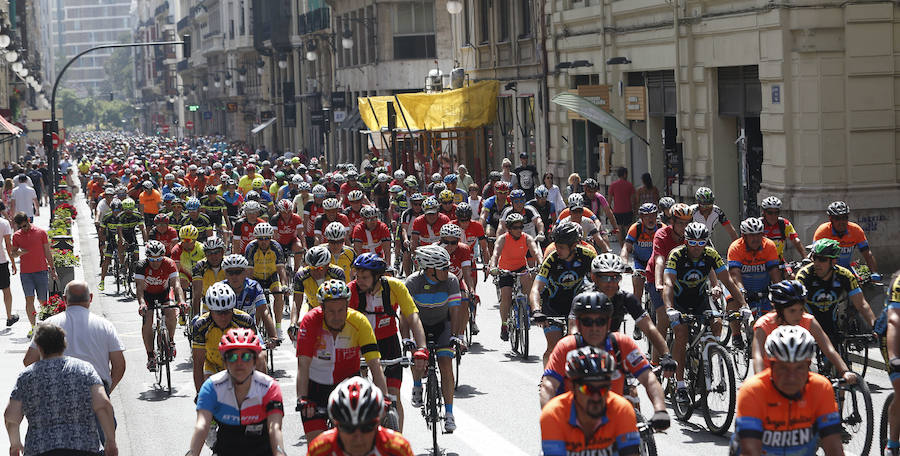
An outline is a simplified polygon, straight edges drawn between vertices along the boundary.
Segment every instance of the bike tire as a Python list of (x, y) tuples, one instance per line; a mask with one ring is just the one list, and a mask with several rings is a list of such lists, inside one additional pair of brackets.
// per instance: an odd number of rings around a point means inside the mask
[[(843, 442), (846, 454), (854, 454), (867, 455), (871, 450), (874, 435), (874, 419), (872, 399), (867, 383), (860, 378), (861, 381), (853, 385), (841, 385), (834, 390), (837, 398), (840, 391), (845, 391), (843, 400), (838, 399), (842, 426), (847, 432), (850, 438)], [(845, 416), (845, 409), (848, 404), (852, 407), (849, 416)], [(861, 417), (854, 416), (858, 413), (863, 413), (866, 415)]]
[[(675, 417), (681, 421), (686, 421), (690, 419), (693, 413), (694, 408), (693, 399), (694, 399), (693, 384), (686, 381), (688, 390), (688, 394), (691, 399), (691, 401), (686, 404), (681, 404), (676, 399), (677, 389), (674, 385), (671, 389), (670, 399)], [(689, 377), (687, 370), (685, 373), (685, 378)]]
[(165, 325), (162, 325), (162, 336), (161, 336), (164, 341), (164, 347), (162, 351), (164, 354), (163, 361), (165, 369), (165, 374), (167, 386), (167, 392), (170, 396), (172, 392), (172, 382), (170, 366), (173, 357), (170, 351), (170, 340)]
[(162, 369), (163, 360), (165, 355), (164, 351), (165, 349), (162, 342), (162, 337), (163, 337), (159, 322), (157, 321), (155, 331), (156, 348), (155, 352), (156, 362), (157, 365), (155, 371), (155, 384), (162, 387), (162, 378), (163, 374)]
[(381, 423), (382, 427), (388, 428), (393, 430), (397, 432), (400, 432), (399, 414), (394, 406), (390, 406), (385, 414), (383, 418)]
[[(704, 418), (710, 431), (714, 434), (721, 435), (727, 432), (734, 417), (736, 405), (736, 381), (734, 369), (729, 354), (722, 346), (713, 345), (708, 347), (709, 361), (701, 365), (700, 370), (702, 374), (699, 378), (703, 378), (703, 395), (706, 405), (703, 409)], [(724, 422), (720, 423), (714, 422), (713, 411), (708, 399), (720, 391), (728, 395)], [(718, 381), (714, 378), (708, 378), (708, 375), (715, 374), (717, 370), (724, 378)], [(716, 391), (706, 391), (706, 383), (716, 386)], [(718, 361), (713, 360), (718, 357)]]
[(462, 356), (462, 353), (458, 345), (455, 347), (454, 360), (454, 390), (458, 390), (459, 386), (459, 369)]
[(861, 352), (862, 362), (860, 376), (862, 378), (864, 378), (866, 374), (869, 363), (869, 347), (865, 346)]
[(639, 433), (641, 442), (640, 445), (640, 456), (658, 456), (654, 433), (652, 429), (640, 413), (638, 411), (638, 423), (642, 426), (639, 426)]
[(527, 307), (523, 296), (520, 301), (518, 307), (519, 311), (517, 313), (519, 322), (518, 324), (520, 335), (520, 345), (522, 358), (527, 360), (529, 356), (529, 341), (530, 323), (528, 314), (524, 309)]
[(738, 380), (745, 380), (750, 370), (750, 348), (748, 344), (744, 349), (737, 349), (733, 347), (728, 350), (731, 355), (735, 369), (735, 373)]
[(889, 430), (889, 409), (894, 397), (894, 392), (891, 392), (886, 398), (882, 408), (879, 431), (879, 448), (882, 449), (886, 448)]
[(433, 444), (433, 454), (438, 456), (440, 450), (438, 443), (438, 430), (441, 421), (440, 416), (440, 400), (441, 390), (436, 372), (437, 366), (434, 366), (428, 375), (428, 382), (426, 386), (426, 391), (427, 397), (426, 401), (427, 407), (427, 413), (426, 420), (431, 427)]
[(517, 310), (514, 305), (510, 310), (510, 314), (507, 320), (507, 329), (509, 340), (511, 347), (513, 353), (519, 353), (519, 335), (517, 327), (517, 323), (516, 314)]
[(115, 273), (116, 291), (116, 295), (119, 295), (121, 292), (121, 265), (118, 259), (118, 254), (114, 252), (113, 256), (115, 263)]

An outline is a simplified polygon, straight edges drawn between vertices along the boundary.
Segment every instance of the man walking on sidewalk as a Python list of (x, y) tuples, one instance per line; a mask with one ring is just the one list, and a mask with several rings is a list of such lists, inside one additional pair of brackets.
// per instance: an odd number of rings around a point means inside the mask
[(20, 257), (20, 278), (26, 302), (26, 312), (33, 329), (35, 322), (35, 313), (34, 300), (36, 295), (42, 305), (47, 303), (50, 277), (55, 281), (57, 277), (50, 250), (48, 237), (46, 231), (31, 224), (28, 216), (23, 212), (17, 212), (13, 220), (17, 230), (12, 237), (12, 250), (10, 254), (11, 258)]
[[(3, 238), (0, 242), (0, 290), (2, 290), (3, 298), (7, 317), (6, 326), (9, 327), (16, 323), (19, 319), (18, 315), (12, 313), (12, 296), (10, 286), (10, 267), (11, 265), (13, 275), (17, 273), (15, 262), (10, 259), (7, 252), (12, 252), (11, 237), (13, 232), (9, 223), (6, 218), (0, 216), (0, 238)], [(0, 201), (0, 213), (6, 213), (6, 208), (4, 204)]]
[(12, 210), (13, 213), (23, 212), (28, 218), (32, 222), (35, 216), (40, 214), (40, 203), (35, 189), (28, 185), (28, 177), (24, 174), (18, 175), (18, 185), (11, 193), (13, 205)]

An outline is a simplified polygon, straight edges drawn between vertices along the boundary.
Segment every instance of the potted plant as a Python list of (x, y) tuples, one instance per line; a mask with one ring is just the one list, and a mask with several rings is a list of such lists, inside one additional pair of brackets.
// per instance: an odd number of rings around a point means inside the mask
[(58, 277), (56, 285), (58, 290), (63, 290), (66, 285), (74, 279), (74, 268), (80, 265), (80, 258), (74, 254), (73, 250), (67, 249), (58, 249), (54, 248), (52, 251), (52, 256), (54, 264)]
[(35, 314), (39, 321), (45, 321), (50, 317), (66, 310), (66, 303), (63, 297), (62, 298), (58, 292), (50, 295), (46, 303), (40, 306), (40, 309)]
[(72, 193), (65, 189), (59, 189), (53, 196), (55, 201), (59, 203), (69, 203), (73, 197)]

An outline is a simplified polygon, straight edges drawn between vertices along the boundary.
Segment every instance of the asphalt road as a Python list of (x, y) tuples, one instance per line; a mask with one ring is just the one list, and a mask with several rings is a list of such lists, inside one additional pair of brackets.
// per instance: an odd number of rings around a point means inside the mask
[[(453, 409), (458, 428), (453, 434), (438, 435), (440, 445), (446, 455), (536, 455), (540, 453), (538, 386), (543, 369), (540, 361), (545, 345), (540, 329), (531, 330), (531, 356), (526, 361), (512, 356), (509, 344), (499, 340), (499, 315), (494, 284), (480, 282), (477, 287), (483, 303), (478, 316), (481, 332), (460, 366), (460, 384)], [(76, 275), (87, 279), (94, 291), (92, 310), (111, 320), (117, 328), (126, 346), (127, 370), (123, 381), (112, 395), (118, 422), (118, 437), (121, 454), (126, 456), (161, 455), (182, 455), (187, 452), (195, 417), (193, 398), (195, 393), (189, 359), (189, 345), (180, 328), (177, 333), (177, 358), (173, 365), (173, 393), (169, 395), (154, 384), (155, 377), (145, 369), (146, 358), (140, 336), (140, 321), (135, 302), (95, 290), (99, 275), (99, 261), (94, 230), (88, 218), (80, 215), (78, 221), (78, 235), (82, 249), (83, 271)], [(688, 422), (673, 421), (672, 427), (665, 433), (655, 434), (660, 454), (726, 454), (729, 435), (719, 437), (709, 433), (700, 414), (696, 413)], [(296, 360), (289, 345), (277, 348), (274, 375), (282, 386), (287, 412), (284, 422), (287, 454), (301, 455), (307, 452), (299, 415), (292, 410), (295, 403)], [(27, 325), (20, 324), (0, 332), (0, 365), (5, 366), (0, 375), (0, 390), (9, 392), (21, 367), (21, 359), (27, 346)], [(407, 370), (401, 398), (407, 410), (404, 434), (411, 441), (416, 454), (430, 454), (431, 436), (420, 413), (409, 405), (411, 378)], [(889, 391), (889, 383), (885, 372), (870, 369), (866, 377), (871, 387), (875, 413), (875, 455), (877, 450), (878, 421), (883, 401)], [(14, 277), (15, 310), (24, 316), (24, 305), (17, 291), (18, 279)], [(642, 407), (648, 414), (652, 409), (642, 389)], [(8, 444), (7, 433), (0, 433), (0, 447)], [(87, 207), (79, 200), (79, 214), (89, 214)], [(622, 281), (623, 287), (630, 288), (630, 278)]]

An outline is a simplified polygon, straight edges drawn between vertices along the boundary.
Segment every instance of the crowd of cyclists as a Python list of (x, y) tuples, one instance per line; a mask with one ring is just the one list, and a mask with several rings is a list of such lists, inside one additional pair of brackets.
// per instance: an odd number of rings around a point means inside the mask
[[(732, 224), (708, 187), (697, 189), (693, 206), (665, 196), (658, 200), (634, 199), (635, 223), (619, 225), (596, 180), (588, 178), (564, 197), (546, 175), (542, 185), (525, 188), (501, 172), (491, 172), (483, 189), (454, 173), (428, 175), (396, 169), (373, 155), (360, 164), (326, 164), (324, 159), (262, 156), (240, 145), (201, 139), (186, 141), (90, 134), (69, 142), (97, 228), (103, 260), (99, 288), (104, 290), (111, 263), (144, 246), (133, 276), (149, 370), (158, 368), (152, 331), (155, 307), (177, 304), (163, 312), (168, 334), (174, 335), (179, 317), (191, 344), (198, 417), (190, 449), (198, 455), (212, 426), (217, 429), (212, 449), (218, 454), (285, 454), (281, 428), (284, 407), (279, 383), (267, 374), (266, 354), (289, 340), (297, 357), (297, 404), (312, 455), (412, 455), (403, 436), (402, 359), (410, 359), (413, 382), (411, 407), (423, 407), (423, 379), (429, 358), (436, 358), (442, 386), (444, 433), (455, 431), (453, 358), (467, 351), (464, 333), (478, 334), (478, 275), (496, 280), (501, 321), (500, 338), (507, 341), (514, 285), (524, 291), (531, 321), (541, 326), (547, 345), (539, 391), (542, 448), (544, 455), (635, 454), (641, 452), (633, 388), (640, 383), (653, 405), (649, 426), (660, 432), (671, 425), (667, 406), (689, 403), (686, 354), (693, 337), (691, 320), (718, 310), (711, 330), (732, 348), (749, 352), (754, 373), (738, 390), (732, 454), (813, 454), (819, 446), (829, 455), (840, 454), (844, 435), (831, 380), (861, 381), (838, 352), (852, 319), (880, 337), (893, 386), (900, 389), (900, 279), (894, 276), (880, 324), (861, 290), (860, 279), (880, 283), (876, 259), (861, 227), (849, 221), (850, 207), (840, 200), (829, 204), (809, 248), (781, 212), (782, 202), (774, 195), (762, 199), (761, 215)], [(900, 455), (900, 408), (892, 407), (886, 454)], [(721, 249), (712, 245), (711, 232), (720, 225), (733, 241)], [(395, 431), (378, 425), (391, 406), (400, 414)], [(784, 251), (790, 244), (805, 261), (788, 262)], [(858, 250), (868, 268), (851, 266), (853, 251)], [(631, 274), (633, 294), (619, 287), (626, 274)], [(627, 313), (635, 323), (632, 335), (622, 329)], [(624, 242), (611, 244), (607, 235), (621, 230)], [(826, 363), (810, 370), (818, 348)], [(363, 363), (372, 378), (359, 377)], [(646, 338), (649, 354), (636, 341)]]

